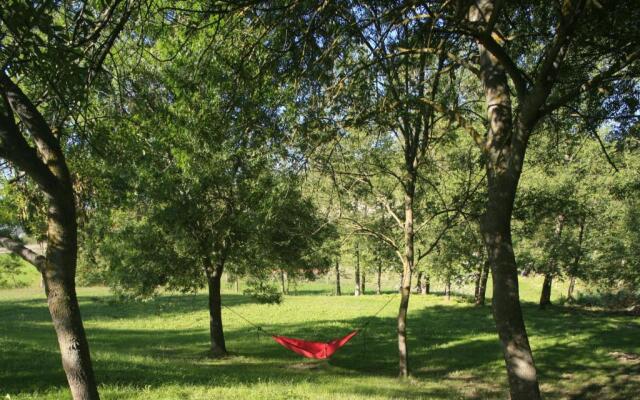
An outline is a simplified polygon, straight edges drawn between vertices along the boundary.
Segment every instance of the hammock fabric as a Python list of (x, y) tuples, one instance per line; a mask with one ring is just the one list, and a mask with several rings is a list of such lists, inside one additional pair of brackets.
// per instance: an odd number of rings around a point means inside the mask
[(272, 336), (275, 341), (286, 348), (294, 352), (307, 358), (322, 359), (329, 359), (337, 350), (343, 346), (359, 332), (355, 330), (342, 337), (328, 342), (315, 342), (281, 336)]

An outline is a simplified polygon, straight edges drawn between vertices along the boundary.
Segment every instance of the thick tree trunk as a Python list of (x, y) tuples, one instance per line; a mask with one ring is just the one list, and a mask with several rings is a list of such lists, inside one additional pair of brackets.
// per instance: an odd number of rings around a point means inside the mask
[(88, 343), (82, 321), (75, 288), (75, 277), (77, 250), (77, 233), (75, 215), (75, 207), (73, 197), (69, 195), (64, 207), (50, 205), (49, 212), (47, 259), (48, 261), (42, 274), (45, 286), (49, 310), (56, 333), (60, 350), (63, 366), (72, 395), (75, 400), (99, 399), (97, 387), (91, 361)]
[(58, 192), (49, 197), (46, 262), (42, 273), (49, 309), (58, 340), (63, 366), (72, 395), (75, 400), (100, 399), (90, 357), (89, 347), (82, 321), (75, 286), (75, 279), (77, 259), (77, 228), (75, 200), (70, 175), (61, 152), (57, 155), (49, 154), (50, 167), (58, 178)]
[[(504, 67), (479, 41), (478, 48), (480, 77), (483, 84), (489, 124), (489, 129), (482, 146), (487, 174), (487, 200), (484, 213), (480, 221), (480, 227), (492, 273), (493, 286), (492, 309), (504, 356), (512, 400), (537, 400), (541, 398), (535, 365), (526, 330), (519, 299), (518, 275), (511, 235), (511, 220), (516, 192), (522, 168), (529, 135), (523, 120), (518, 120), (517, 129), (514, 129), (509, 87)], [(493, 2), (489, 0), (477, 0), (470, 9), (469, 19), (474, 22), (492, 23)], [(535, 118), (534, 114), (525, 116), (531, 121)], [(520, 107), (529, 109), (528, 104), (520, 104)]]
[(380, 295), (382, 292), (381, 282), (382, 270), (382, 263), (380, 263), (378, 264), (377, 273), (377, 279), (376, 294)]
[(484, 306), (486, 298), (486, 290), (489, 272), (490, 267), (487, 259), (484, 264), (482, 268), (480, 277), (479, 281), (479, 285), (477, 293), (475, 300), (475, 306)]
[(340, 276), (340, 272), (339, 263), (336, 259), (335, 266), (336, 288), (336, 294), (337, 296), (341, 296), (341, 291)]
[(551, 292), (553, 277), (554, 276), (550, 273), (545, 274), (539, 304), (540, 308), (543, 309), (550, 305), (551, 305)]
[[(37, 108), (15, 83), (2, 71), (0, 75), (0, 91), (5, 105), (0, 121), (0, 156), (10, 161), (14, 166), (23, 171), (37, 184), (44, 194), (48, 202), (47, 219), (48, 228), (46, 257), (34, 264), (42, 274), (49, 310), (57, 337), (63, 366), (72, 395), (75, 400), (89, 400), (100, 399), (90, 357), (90, 352), (80, 313), (75, 287), (75, 279), (77, 260), (77, 232), (76, 209), (72, 179), (59, 140)], [(27, 140), (16, 123), (16, 115), (20, 120), (28, 132), (31, 140)], [(19, 254), (24, 258), (26, 254)]]
[(360, 273), (360, 253), (358, 244), (356, 241), (355, 248), (355, 253), (356, 259), (354, 276), (355, 282), (354, 295), (356, 296), (360, 296), (361, 292)]
[(219, 357), (227, 355), (226, 347), (223, 328), (221, 309), (222, 309), (221, 292), (221, 278), (225, 262), (224, 255), (216, 262), (215, 266), (209, 261), (207, 261), (208, 265), (205, 265), (206, 277), (207, 277), (209, 297), (208, 296), (210, 323), (210, 356), (215, 357)]

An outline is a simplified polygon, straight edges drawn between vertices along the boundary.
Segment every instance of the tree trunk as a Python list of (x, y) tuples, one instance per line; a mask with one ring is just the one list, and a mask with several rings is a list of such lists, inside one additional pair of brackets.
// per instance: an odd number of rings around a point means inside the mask
[(474, 300), (478, 300), (477, 299), (479, 295), (480, 283), (482, 272), (482, 266), (478, 271), (475, 278), (474, 295)]
[[(89, 347), (82, 321), (75, 286), (75, 278), (77, 263), (77, 229), (75, 196), (72, 179), (58, 138), (51, 129), (48, 123), (29, 98), (4, 72), (0, 70), (0, 89), (4, 103), (3, 112), (0, 118), (0, 157), (8, 160), (16, 167), (26, 173), (38, 186), (44, 194), (48, 204), (47, 215), (47, 247), (45, 259), (35, 257), (38, 262), (34, 264), (42, 274), (49, 310), (57, 337), (63, 366), (72, 396), (76, 400), (89, 400), (100, 399), (90, 357)], [(23, 125), (29, 132), (30, 140), (28, 141), (18, 127), (15, 116), (20, 119)], [(26, 259), (28, 255), (19, 254)]]
[[(517, 268), (511, 235), (511, 220), (516, 192), (522, 168), (529, 134), (523, 122), (519, 121), (518, 129), (514, 129), (512, 118), (512, 109), (509, 86), (504, 68), (496, 58), (478, 41), (478, 60), (481, 80), (483, 84), (489, 124), (489, 130), (482, 145), (487, 175), (487, 197), (484, 213), (480, 220), (480, 226), (492, 272), (493, 288), (492, 309), (504, 356), (512, 400), (540, 400), (540, 393), (536, 369), (526, 330), (519, 299), (519, 289)], [(490, 23), (493, 10), (493, 2), (486, 0), (479, 0), (470, 8), (470, 21)]]
[(489, 272), (490, 267), (487, 259), (484, 264), (482, 268), (479, 283), (478, 291), (475, 300), (475, 306), (484, 306), (486, 298), (486, 290)]
[(422, 272), (418, 272), (416, 279), (416, 293), (418, 293), (421, 291), (422, 283)]
[(382, 292), (381, 282), (382, 268), (382, 263), (380, 263), (378, 264), (377, 273), (377, 279), (376, 294), (380, 295)]
[(340, 274), (339, 262), (336, 259), (335, 266), (336, 286), (336, 294), (337, 296), (341, 296)]
[(358, 243), (356, 241), (355, 248), (355, 253), (356, 259), (354, 276), (355, 280), (355, 284), (354, 295), (356, 296), (360, 296), (361, 292), (360, 273), (360, 255)]
[(409, 181), (405, 198), (405, 222), (404, 226), (405, 246), (403, 265), (403, 275), (402, 284), (400, 289), (401, 297), (397, 321), (398, 344), (399, 354), (399, 376), (405, 378), (409, 376), (409, 365), (407, 339), (407, 317), (410, 294), (411, 294), (411, 278), (414, 260), (414, 233), (413, 224), (414, 220), (413, 213), (413, 198), (415, 190), (415, 178)]
[(90, 357), (89, 347), (82, 321), (75, 286), (75, 278), (77, 258), (77, 228), (75, 202), (68, 172), (65, 163), (58, 171), (61, 177), (67, 177), (60, 184), (61, 188), (56, 199), (50, 196), (48, 214), (48, 223), (46, 259), (42, 273), (49, 309), (59, 345), (63, 366), (72, 395), (74, 399), (98, 399), (99, 395)]
[(575, 287), (575, 283), (576, 279), (574, 275), (578, 273), (579, 266), (582, 255), (582, 245), (584, 237), (586, 222), (584, 215), (580, 220), (580, 228), (578, 242), (578, 250), (575, 256), (570, 273), (571, 273), (568, 291), (567, 296), (569, 301), (575, 300), (573, 295)]
[(366, 292), (366, 273), (363, 269), (361, 272), (361, 293), (363, 296)]
[(547, 273), (544, 277), (540, 300), (539, 305), (541, 309), (547, 308), (545, 307), (551, 304), (551, 291), (553, 276), (551, 273)]
[(556, 273), (557, 265), (557, 251), (561, 240), (565, 216), (563, 214), (559, 214), (556, 219), (556, 225), (554, 235), (554, 241), (551, 248), (551, 253), (549, 259), (549, 264), (546, 271), (541, 294), (539, 305), (542, 310), (547, 306), (551, 304), (551, 292), (553, 277)]
[(451, 297), (451, 281), (449, 277), (448, 276), (446, 281), (445, 288), (445, 295), (448, 301)]
[(569, 301), (573, 301), (575, 300), (573, 295), (575, 287), (575, 281), (576, 281), (575, 277), (571, 276), (570, 279), (568, 289), (567, 297)]
[(89, 347), (82, 321), (75, 288), (75, 275), (77, 251), (77, 233), (75, 217), (75, 208), (72, 197), (65, 209), (51, 205), (49, 211), (49, 219), (47, 257), (48, 261), (42, 274), (45, 286), (49, 310), (56, 333), (60, 350), (63, 366), (73, 398), (77, 400), (94, 399), (100, 399), (90, 357)]
[(208, 259), (205, 268), (208, 285), (209, 298), (208, 296), (210, 321), (210, 353), (211, 357), (219, 357), (227, 355), (223, 327), (221, 311), (222, 306), (221, 299), (221, 276), (223, 271), (225, 260), (225, 256), (221, 256), (214, 267)]
[(280, 273), (280, 277), (282, 294), (288, 294), (286, 280), (284, 269), (283, 271), (281, 268)]
[(75, 200), (69, 172), (60, 152), (57, 167), (53, 167), (59, 180), (59, 191), (55, 197), (49, 196), (47, 244), (45, 268), (42, 273), (49, 310), (57, 337), (64, 369), (72, 395), (75, 400), (100, 399), (90, 357), (89, 347), (82, 321), (75, 286), (75, 279), (77, 260), (77, 228)]
[(423, 285), (421, 291), (422, 294), (425, 295), (430, 294), (430, 278), (428, 274), (425, 274), (425, 276), (423, 280)]

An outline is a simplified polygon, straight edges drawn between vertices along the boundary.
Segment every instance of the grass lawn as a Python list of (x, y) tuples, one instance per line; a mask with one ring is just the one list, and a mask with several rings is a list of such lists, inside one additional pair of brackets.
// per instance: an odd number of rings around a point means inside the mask
[[(105, 288), (80, 288), (79, 295), (102, 399), (467, 399), (506, 399), (507, 391), (503, 362), (489, 307), (475, 308), (458, 295), (449, 301), (439, 295), (412, 295), (409, 318), (411, 380), (398, 381), (394, 317), (398, 298), (369, 324), (366, 335), (358, 335), (329, 362), (318, 362), (300, 358), (254, 330), (234, 314), (224, 310), (227, 345), (233, 356), (220, 360), (211, 360), (204, 357), (208, 346), (208, 320), (205, 295), (165, 295), (148, 302), (118, 303)], [(542, 312), (534, 305), (541, 283), (539, 278), (524, 278), (521, 287), (525, 314), (545, 399), (632, 399), (640, 394), (640, 363), (625, 358), (640, 353), (640, 319), (600, 312), (554, 307)], [(21, 399), (70, 399), (61, 365), (55, 336), (41, 288), (31, 287), (22, 289), (0, 290), (0, 398)], [(235, 311), (279, 334), (312, 339), (327, 339), (340, 336), (362, 323), (394, 294), (337, 297), (329, 295), (332, 284), (321, 281), (298, 286), (297, 295), (287, 296), (282, 305), (260, 305), (228, 288), (223, 301)], [(564, 290), (563, 284), (554, 287), (556, 300)], [(345, 279), (344, 292), (353, 286)]]

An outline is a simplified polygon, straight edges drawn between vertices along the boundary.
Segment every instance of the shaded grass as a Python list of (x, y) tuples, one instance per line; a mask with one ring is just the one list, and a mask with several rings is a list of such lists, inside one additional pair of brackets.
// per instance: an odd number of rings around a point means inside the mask
[[(448, 301), (439, 295), (413, 296), (410, 304), (409, 343), (412, 378), (406, 381), (398, 381), (395, 333), (396, 298), (375, 320), (369, 317), (394, 294), (365, 297), (312, 295), (287, 296), (283, 305), (261, 305), (240, 294), (224, 293), (224, 304), (270, 331), (289, 336), (313, 339), (330, 339), (369, 321), (367, 330), (356, 337), (328, 362), (305, 360), (279, 346), (268, 337), (257, 332), (228, 310), (223, 310), (228, 347), (233, 356), (214, 361), (204, 356), (208, 346), (208, 324), (205, 295), (165, 295), (145, 303), (123, 303), (116, 301), (105, 288), (84, 288), (79, 290), (82, 312), (89, 338), (96, 372), (104, 399), (206, 399), (210, 398), (257, 399), (378, 399), (397, 398), (410, 399), (507, 398), (507, 389), (502, 358), (489, 307), (475, 308), (459, 297)], [(629, 317), (555, 307), (541, 312), (533, 303), (539, 287), (538, 278), (521, 280), (525, 315), (546, 398), (623, 399), (640, 392), (637, 364), (617, 360), (610, 352), (640, 353), (640, 322)], [(0, 290), (0, 397), (9, 394), (12, 399), (52, 399), (69, 398), (53, 331), (43, 295), (39, 289)], [(313, 285), (323, 286), (321, 281), (298, 288), (316, 293)]]

